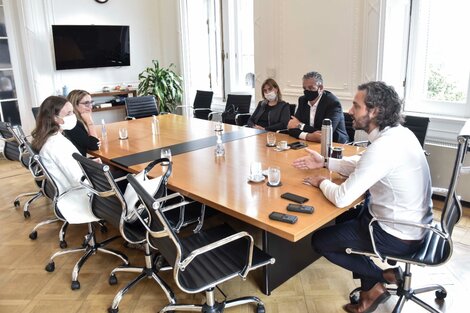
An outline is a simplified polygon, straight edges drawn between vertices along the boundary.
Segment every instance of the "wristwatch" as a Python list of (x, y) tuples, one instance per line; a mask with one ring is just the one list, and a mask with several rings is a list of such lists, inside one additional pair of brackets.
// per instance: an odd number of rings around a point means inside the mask
[(303, 123), (299, 123), (297, 126), (297, 128), (302, 130), (304, 125)]

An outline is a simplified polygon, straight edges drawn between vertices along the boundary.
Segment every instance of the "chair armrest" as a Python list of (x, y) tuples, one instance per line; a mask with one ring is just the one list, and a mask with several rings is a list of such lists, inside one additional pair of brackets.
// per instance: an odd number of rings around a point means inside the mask
[(135, 120), (136, 118), (135, 117), (127, 116), (126, 115), (125, 120)]
[(185, 259), (180, 262), (179, 266), (182, 271), (186, 270), (185, 269), (197, 256), (225, 245), (231, 242), (241, 239), (241, 238), (248, 237), (250, 241), (250, 246), (249, 253), (247, 257), (247, 262), (245, 268), (242, 273), (242, 278), (246, 278), (247, 275), (251, 268), (253, 252), (254, 242), (253, 237), (245, 231), (242, 231), (237, 233), (209, 244), (200, 248), (193, 250)]
[(361, 141), (357, 141), (351, 142), (351, 145), (354, 146), (366, 147), (367, 146), (369, 142), (365, 140)]
[(68, 194), (73, 191), (87, 189), (84, 186), (80, 185), (78, 186), (76, 186), (69, 189), (65, 191), (58, 196), (56, 200), (57, 202), (62, 199), (62, 198)]
[(0, 136), (0, 140), (6, 142), (12, 142), (17, 140), (13, 137), (7, 138), (5, 138)]
[[(248, 116), (248, 117), (252, 115), (249, 113), (237, 113), (235, 116), (235, 120), (236, 124), (240, 126), (239, 123), (239, 118), (243, 116)], [(248, 122), (248, 119), (247, 120)]]
[(209, 113), (208, 116), (208, 120), (212, 120), (212, 116), (216, 114), (220, 115), (224, 112), (222, 112), (213, 111)]
[(124, 174), (124, 176), (116, 178), (115, 180), (114, 178), (114, 182), (120, 182), (124, 180), (127, 180), (127, 178)]

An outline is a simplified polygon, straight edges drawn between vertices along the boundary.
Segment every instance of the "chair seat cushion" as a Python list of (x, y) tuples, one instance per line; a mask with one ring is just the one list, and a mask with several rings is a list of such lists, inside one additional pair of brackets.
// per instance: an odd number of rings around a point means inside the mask
[[(178, 276), (180, 284), (189, 291), (199, 292), (202, 289), (207, 289), (238, 275), (245, 267), (249, 246), (249, 242), (247, 238), (243, 238), (212, 250), (197, 257), (186, 267), (185, 271), (180, 271)], [(189, 252), (227, 237), (236, 233), (232, 228), (227, 225), (222, 225), (217, 227), (195, 234), (181, 240), (183, 251)], [(269, 263), (271, 257), (256, 247), (254, 247), (252, 263), (252, 267), (257, 267)], [(188, 255), (183, 255), (183, 258)]]

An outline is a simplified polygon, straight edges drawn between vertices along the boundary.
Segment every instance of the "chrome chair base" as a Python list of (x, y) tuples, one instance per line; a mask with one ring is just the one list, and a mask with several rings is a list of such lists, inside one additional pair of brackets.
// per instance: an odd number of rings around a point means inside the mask
[(45, 195), (40, 191), (36, 191), (38, 192), (33, 192), (23, 193), (19, 195), (15, 198), (14, 203), (15, 208), (21, 207), (20, 206), (20, 199), (24, 197), (31, 197), (31, 198), (27, 200), (23, 207), (23, 214), (25, 218), (29, 218), (30, 217), (29, 206), (37, 199)]
[(109, 248), (104, 248), (107, 244), (116, 239), (120, 238), (120, 236), (117, 236), (109, 238), (100, 243), (96, 242), (95, 234), (92, 226), (90, 222), (88, 225), (88, 233), (85, 237), (85, 242), (84, 247), (80, 248), (76, 248), (59, 251), (53, 254), (50, 259), (49, 263), (46, 265), (45, 270), (52, 273), (55, 269), (54, 259), (59, 256), (77, 252), (84, 252), (84, 253), (74, 266), (72, 273), (72, 278), (71, 289), (75, 290), (80, 288), (80, 284), (78, 280), (78, 276), (80, 271), (82, 267), (90, 256), (99, 252), (108, 254), (113, 255), (119, 258), (123, 261), (124, 265), (128, 265), (129, 263), (127, 256), (120, 252)]

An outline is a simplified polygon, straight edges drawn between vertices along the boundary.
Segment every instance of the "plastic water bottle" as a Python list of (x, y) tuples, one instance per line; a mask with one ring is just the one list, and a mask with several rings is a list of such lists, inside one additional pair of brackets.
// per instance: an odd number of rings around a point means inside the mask
[(329, 119), (324, 119), (322, 123), (321, 134), (321, 155), (325, 158), (329, 158), (330, 156), (332, 145), (332, 121)]
[(101, 130), (102, 138), (106, 138), (107, 137), (107, 133), (105, 121), (103, 118), (101, 121)]
[(159, 122), (156, 116), (154, 115), (153, 114), (152, 121), (152, 134), (155, 135), (159, 134)]
[(217, 138), (217, 140), (215, 150), (215, 156), (217, 157), (224, 156), (225, 154), (225, 152), (224, 145), (222, 141), (221, 132), (219, 131), (216, 132)]

